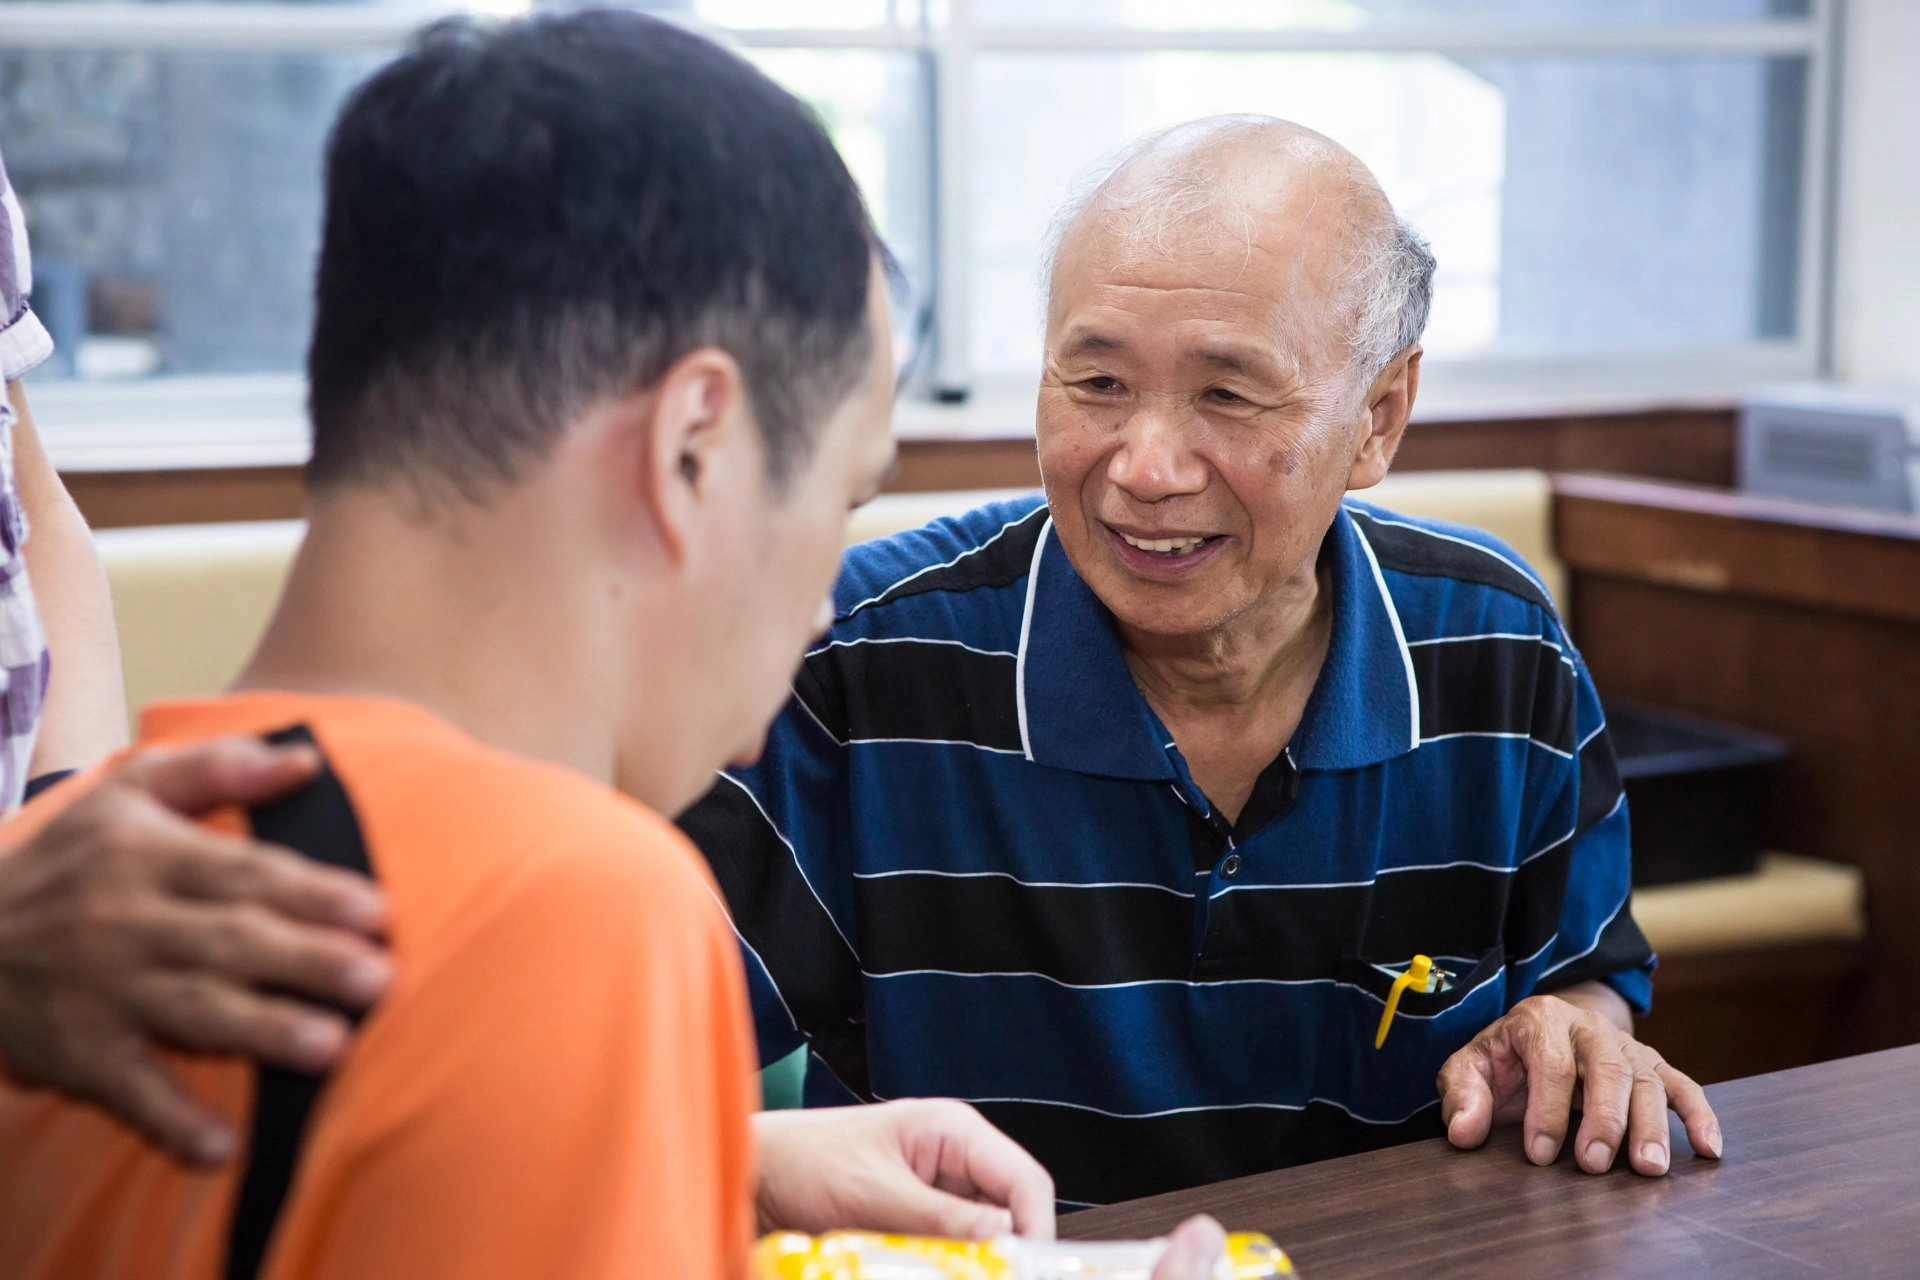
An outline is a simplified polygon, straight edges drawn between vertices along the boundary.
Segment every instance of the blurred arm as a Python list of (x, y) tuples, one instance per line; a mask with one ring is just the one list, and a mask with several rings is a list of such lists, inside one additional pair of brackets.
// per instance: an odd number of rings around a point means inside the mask
[(127, 712), (119, 650), (106, 576), (86, 523), (51, 465), (38, 437), (21, 383), (8, 384), (7, 393), (17, 418), (13, 426), (15, 478), (30, 530), (24, 553), (52, 659), (50, 683), (30, 772), (33, 776), (94, 764), (127, 742)]

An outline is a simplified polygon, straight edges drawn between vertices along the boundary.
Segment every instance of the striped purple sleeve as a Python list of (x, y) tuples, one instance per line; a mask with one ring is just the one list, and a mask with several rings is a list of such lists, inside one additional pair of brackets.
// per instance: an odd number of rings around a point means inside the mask
[[(28, 306), (33, 282), (24, 215), (5, 171), (4, 162), (0, 160), (0, 377), (9, 382), (20, 378), (52, 354), (52, 339)], [(0, 409), (0, 417), (8, 413)]]
[[(9, 812), (22, 801), (43, 708), (49, 673), (48, 652), (22, 553), (28, 530), (13, 473), (13, 408), (0, 396), (0, 813)], [(23, 213), (0, 161), (0, 381), (13, 382), (46, 359), (52, 350), (51, 338), (29, 307), (32, 277)]]

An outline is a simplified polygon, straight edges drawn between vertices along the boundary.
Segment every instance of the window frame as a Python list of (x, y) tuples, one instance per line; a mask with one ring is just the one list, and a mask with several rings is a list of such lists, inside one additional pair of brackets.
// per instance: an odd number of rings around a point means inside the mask
[[(978, 402), (1015, 406), (1032, 395), (1032, 377), (976, 372), (969, 354), (969, 102), (974, 57), (1011, 52), (1368, 52), (1506, 56), (1727, 54), (1806, 57), (1808, 74), (1799, 181), (1800, 221), (1795, 305), (1796, 337), (1788, 341), (1551, 359), (1491, 355), (1428, 360), (1427, 382), (1460, 402), (1606, 394), (1640, 400), (1676, 397), (1730, 399), (1746, 384), (1824, 376), (1832, 370), (1835, 200), (1839, 117), (1838, 74), (1845, 0), (1810, 0), (1807, 17), (1710, 24), (1544, 26), (1484, 25), (1367, 28), (1347, 31), (1250, 28), (1165, 29), (978, 24), (970, 0), (890, 0), (890, 22), (864, 27), (723, 27), (697, 21), (688, 25), (747, 49), (892, 50), (925, 59), (931, 129), (932, 347), (908, 395), (930, 403), (905, 414), (914, 423), (938, 422), (943, 402), (975, 400), (977, 412), (951, 415), (957, 427), (979, 419)], [(524, 0), (477, 0), (463, 6), (236, 3), (128, 3), (124, 0), (0, 1), (0, 49), (300, 52), (398, 51), (419, 24), (454, 11), (496, 15), (530, 11)], [(258, 442), (241, 453), (282, 456), (304, 449), (301, 377), (289, 374), (40, 383), (33, 392), (58, 454), (100, 456), (111, 440), (133, 446), (121, 424), (196, 421), (210, 428), (194, 463), (244, 437)]]

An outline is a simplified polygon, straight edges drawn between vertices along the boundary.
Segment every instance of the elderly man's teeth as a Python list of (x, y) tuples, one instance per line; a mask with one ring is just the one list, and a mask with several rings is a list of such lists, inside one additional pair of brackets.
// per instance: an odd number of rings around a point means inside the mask
[(1130, 545), (1142, 550), (1170, 555), (1181, 555), (1189, 553), (1204, 544), (1208, 539), (1202, 536), (1167, 539), (1141, 539), (1122, 533), (1122, 538)]

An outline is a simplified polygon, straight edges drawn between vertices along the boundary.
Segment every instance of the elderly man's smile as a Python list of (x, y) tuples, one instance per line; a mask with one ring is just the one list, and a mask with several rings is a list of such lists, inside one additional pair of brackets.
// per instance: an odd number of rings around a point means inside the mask
[(1193, 572), (1216, 555), (1229, 539), (1224, 535), (1218, 535), (1126, 529), (1103, 523), (1109, 544), (1123, 564), (1138, 573), (1159, 578), (1184, 576)]

